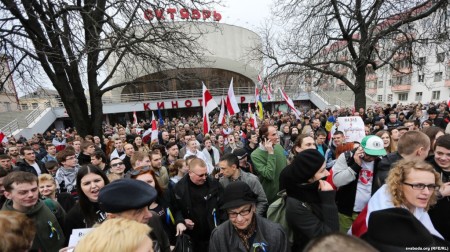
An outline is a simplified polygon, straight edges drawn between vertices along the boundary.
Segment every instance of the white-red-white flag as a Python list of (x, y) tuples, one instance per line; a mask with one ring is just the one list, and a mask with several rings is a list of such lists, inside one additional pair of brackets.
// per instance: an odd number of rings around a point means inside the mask
[(251, 106), (249, 102), (248, 106), (249, 120), (249, 121), (251, 125), (252, 125), (255, 130), (258, 128), (256, 127), (258, 127), (256, 118), (251, 109)]
[(158, 140), (158, 135), (157, 122), (154, 115), (153, 110), (152, 112), (151, 131), (151, 141), (152, 143), (155, 139)]
[(221, 108), (220, 113), (218, 119), (218, 123), (223, 125), (226, 121), (226, 113), (225, 115), (226, 102), (224, 98), (222, 98), (221, 104)]
[(135, 111), (133, 111), (133, 124), (136, 125), (137, 123), (137, 116)]
[(235, 114), (240, 112), (240, 110), (238, 104), (238, 103), (234, 94), (233, 83), (233, 79), (232, 77), (230, 84), (230, 85), (227, 96), (226, 103), (228, 114), (231, 116)]
[(270, 82), (268, 82), (268, 85), (263, 87), (267, 95), (268, 102), (269, 101), (273, 100), (272, 99), (272, 90)]
[(279, 90), (281, 93), (283, 98), (286, 102), (289, 107), (291, 108), (292, 112), (294, 112), (295, 115), (297, 119), (300, 119), (300, 113), (301, 115), (300, 111), (298, 111), (295, 107), (293, 102), (291, 98), (287, 96), (287, 95), (280, 87)]
[(208, 114), (218, 107), (218, 105), (214, 99), (213, 98), (210, 92), (207, 88), (203, 82), (203, 101), (202, 99), (204, 111)]
[(203, 113), (203, 133), (206, 134), (210, 131), (209, 113), (213, 111), (214, 109), (218, 107), (217, 103), (216, 102), (209, 91), (206, 87), (204, 83), (203, 84), (203, 93), (202, 97)]

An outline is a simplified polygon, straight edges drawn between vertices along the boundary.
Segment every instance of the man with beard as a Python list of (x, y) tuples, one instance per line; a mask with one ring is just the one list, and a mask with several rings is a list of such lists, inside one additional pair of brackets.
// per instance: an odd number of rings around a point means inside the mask
[(19, 159), (20, 159), (18, 147), (17, 149), (16, 145), (11, 145), (8, 149), (8, 154), (11, 158), (11, 162), (15, 165)]
[(169, 182), (169, 178), (168, 171), (166, 167), (162, 166), (162, 157), (160, 153), (153, 151), (148, 154), (149, 158), (150, 156), (150, 161), (151, 167), (155, 174), (156, 179), (162, 190), (164, 191), (167, 189)]
[(166, 157), (164, 166), (168, 167), (168, 166), (173, 164), (178, 158), (179, 154), (179, 149), (177, 144), (175, 143), (177, 142), (170, 142), (166, 145), (166, 149), (167, 157)]

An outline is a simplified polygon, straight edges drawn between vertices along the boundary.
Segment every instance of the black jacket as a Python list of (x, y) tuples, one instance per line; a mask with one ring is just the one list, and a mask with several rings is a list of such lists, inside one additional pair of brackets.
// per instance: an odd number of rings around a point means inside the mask
[[(437, 231), (448, 241), (450, 240), (450, 197), (443, 197), (438, 199), (437, 204), (431, 207), (428, 212), (430, 216), (432, 222)], [(450, 172), (445, 172), (438, 166), (434, 160), (434, 156), (429, 157), (429, 162), (433, 165), (435, 169), (439, 174), (443, 183), (450, 182)]]
[(385, 181), (391, 168), (393, 167), (394, 163), (404, 158), (397, 152), (392, 152), (394, 153), (389, 153), (387, 156), (383, 157), (376, 167), (376, 171), (378, 171), (374, 175), (372, 190), (372, 195), (383, 185), (385, 184)]
[[(201, 227), (195, 223), (193, 231), (188, 229), (185, 233), (189, 234), (194, 242), (208, 241), (212, 230), (217, 226), (227, 219), (226, 213), (220, 209), (222, 204), (223, 188), (218, 181), (208, 177), (207, 180), (203, 186), (207, 187), (207, 193), (204, 197), (207, 216), (201, 216), (206, 219), (209, 230), (197, 230)], [(191, 219), (194, 223), (199, 222), (198, 217), (193, 209), (200, 206), (193, 206), (192, 203), (190, 185), (191, 181), (189, 176), (184, 176), (175, 186), (172, 191), (171, 198), (171, 203), (176, 223), (184, 223), (184, 219)], [(208, 233), (208, 237), (198, 237), (199, 232), (204, 232)]]
[[(38, 176), (38, 175), (34, 167), (26, 162), (26, 161), (22, 159), (17, 161), (16, 166), (14, 169), (14, 171), (21, 171), (30, 172)], [(40, 169), (41, 173), (41, 174), (48, 173), (48, 172), (44, 165), (41, 161), (38, 160), (34, 161), (37, 163)]]

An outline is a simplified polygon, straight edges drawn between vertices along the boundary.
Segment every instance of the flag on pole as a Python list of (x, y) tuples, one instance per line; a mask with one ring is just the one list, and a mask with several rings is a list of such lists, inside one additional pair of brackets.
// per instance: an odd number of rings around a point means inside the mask
[(272, 99), (272, 91), (271, 86), (269, 81), (267, 86), (263, 86), (264, 91), (266, 92), (268, 101), (271, 101)]
[(158, 106), (158, 113), (159, 121), (159, 125), (162, 125), (160, 126), (164, 125), (164, 121), (162, 116), (160, 108)]
[[(5, 140), (5, 134), (4, 133), (0, 131), (0, 143), (4, 142), (2, 141)], [(5, 142), (7, 142), (6, 140)]]
[(251, 125), (252, 125), (255, 130), (258, 128), (256, 127), (258, 127), (256, 118), (251, 109), (251, 106), (249, 102), (248, 106), (249, 120), (249, 121)]
[(217, 103), (216, 102), (209, 91), (206, 87), (204, 83), (203, 84), (202, 104), (203, 106), (203, 133), (206, 134), (210, 131), (209, 113), (213, 111), (214, 109), (218, 107)]
[(231, 116), (240, 112), (240, 110), (234, 94), (233, 83), (233, 79), (232, 77), (226, 100), (226, 104), (229, 115)]
[(264, 117), (263, 112), (262, 100), (258, 89), (256, 85), (255, 87), (255, 107), (258, 111), (258, 115), (261, 121)]
[(153, 140), (158, 140), (158, 133), (157, 124), (154, 114), (153, 110), (152, 112), (152, 116), (151, 127), (151, 142), (155, 141)]
[(283, 98), (286, 102), (287, 104), (294, 113), (297, 119), (300, 119), (300, 113), (301, 115), (300, 111), (298, 111), (295, 107), (293, 102), (291, 98), (287, 96), (287, 95), (280, 87), (279, 90), (281, 93)]
[(218, 119), (218, 123), (223, 125), (226, 121), (226, 113), (225, 115), (226, 102), (224, 98), (222, 98), (221, 104), (221, 108), (220, 113)]
[(133, 111), (133, 124), (136, 125), (137, 123), (137, 116), (135, 111)]

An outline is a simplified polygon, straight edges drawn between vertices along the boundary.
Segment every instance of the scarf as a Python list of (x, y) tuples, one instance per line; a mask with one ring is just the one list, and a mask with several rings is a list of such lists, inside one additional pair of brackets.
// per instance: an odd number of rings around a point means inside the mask
[[(66, 190), (67, 192), (71, 192), (72, 190), (76, 189), (76, 179), (78, 171), (78, 167), (70, 168), (66, 168), (62, 167), (58, 169), (55, 179), (59, 182), (57, 183), (60, 184), (64, 181), (64, 186)], [(64, 189), (64, 188), (60, 188), (60, 190)]]
[(253, 216), (253, 217), (249, 226), (244, 230), (236, 229), (238, 228), (234, 227), (238, 235), (246, 249), (248, 252), (250, 249), (249, 238), (250, 238), (255, 234), (256, 230), (256, 217), (254, 213)]
[(310, 183), (294, 184), (290, 183), (286, 185), (286, 189), (287, 195), (296, 199), (303, 202), (312, 203), (320, 203), (319, 188), (319, 181), (314, 181), (316, 182)]

